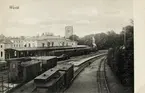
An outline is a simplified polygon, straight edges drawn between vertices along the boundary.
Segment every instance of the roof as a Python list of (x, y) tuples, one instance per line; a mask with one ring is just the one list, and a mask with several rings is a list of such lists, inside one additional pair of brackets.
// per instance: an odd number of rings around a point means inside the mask
[(69, 39), (63, 37), (57, 36), (41, 36), (39, 37), (30, 37), (23, 39), (26, 41), (45, 41), (43, 40), (50, 41), (54, 41), (52, 40), (56, 41), (54, 40), (65, 41), (72, 42), (76, 42), (78, 41), (73, 41)]
[(44, 60), (48, 60), (56, 58), (56, 56), (42, 56), (40, 57), (32, 57), (32, 59)]
[[(36, 85), (36, 87), (43, 88), (49, 88), (53, 86), (53, 85), (57, 85), (56, 84), (60, 79), (60, 78), (64, 76), (64, 72), (58, 72), (58, 73), (51, 77), (52, 78), (48, 81), (42, 82), (42, 80), (38, 81), (37, 82), (34, 78), (34, 81)], [(40, 83), (37, 83), (38, 82)]]
[(57, 36), (41, 36), (39, 37), (31, 37), (24, 39), (27, 40), (49, 40), (56, 39), (60, 40), (61, 39), (65, 39), (65, 38)]
[(12, 44), (12, 42), (8, 39), (0, 39), (0, 43), (7, 44)]
[[(13, 49), (19, 51), (28, 51), (41, 50), (56, 50), (67, 49), (80, 48), (85, 48), (89, 46), (86, 46), (82, 45), (84, 46), (78, 45), (80, 46), (70, 46), (62, 47), (64, 46), (60, 47), (30, 47), (18, 48), (15, 49), (14, 47)], [(9, 49), (10, 49), (10, 48), (9, 47)], [(11, 47), (11, 49), (12, 49), (12, 48)]]
[(45, 83), (51, 79), (56, 73), (57, 75), (58, 69), (50, 69), (48, 70), (42, 74), (36, 77), (34, 81), (38, 82), (36, 81), (40, 82), (38, 81), (42, 82), (46, 82)]
[(60, 64), (62, 65), (57, 65), (56, 68), (58, 68), (60, 70), (65, 70), (65, 71), (71, 68), (72, 67), (74, 66), (71, 64)]
[(40, 61), (36, 61), (32, 60), (32, 61), (23, 62), (22, 65), (22, 66), (27, 67), (25, 66), (30, 66), (31, 65), (40, 63)]
[(85, 47), (83, 48), (87, 47), (88, 48), (90, 46), (84, 45), (75, 45), (71, 47)]

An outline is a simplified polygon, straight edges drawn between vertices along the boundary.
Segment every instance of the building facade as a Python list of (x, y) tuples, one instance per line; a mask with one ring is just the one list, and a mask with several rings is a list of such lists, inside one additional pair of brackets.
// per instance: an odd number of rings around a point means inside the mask
[(0, 42), (0, 61), (6, 60), (5, 59), (5, 54), (6, 56), (5, 52), (5, 49), (12, 48), (12, 42), (9, 40), (5, 39), (1, 39)]
[(15, 49), (18, 48), (23, 48), (28, 47), (32, 48), (37, 47), (52, 47), (67, 46), (77, 45), (77, 42), (76, 41), (72, 41), (68, 39), (58, 36), (40, 36), (38, 37), (29, 37), (24, 39), (18, 38), (11, 38), (11, 40), (10, 40), (12, 43), (12, 47), (10, 47)]
[(68, 39), (56, 36), (44, 36), (46, 37), (42, 36), (44, 37), (40, 36), (42, 37), (37, 38), (39, 37), (35, 38), (34, 37), (32, 38), (28, 38), (24, 40), (23, 41), (23, 47), (53, 47), (68, 46), (77, 45), (77, 42), (76, 41), (72, 41)]
[(12, 43), (12, 48), (16, 48), (23, 47), (24, 39), (18, 38), (11, 38), (10, 40)]
[[(18, 38), (4, 39), (0, 41), (0, 60), (4, 60), (6, 59), (19, 57), (23, 56), (22, 57), (27, 55), (28, 56), (34, 56), (33, 54), (37, 55), (38, 54), (42, 54), (40, 53), (35, 53), (35, 50), (39, 49), (42, 50), (44, 49), (43, 53), (47, 48), (49, 51), (49, 48), (54, 47), (67, 47), (76, 46), (77, 44), (77, 42), (73, 41), (70, 40), (62, 37), (56, 36), (40, 36), (38, 37), (30, 37), (23, 39), (25, 38), (21, 39), (23, 38)], [(28, 48), (28, 51), (32, 49), (34, 49), (34, 52), (32, 53), (26, 52), (22, 52), (24, 51), (22, 50), (27, 51)], [(16, 52), (18, 51), (23, 51), (21, 52)], [(28, 55), (29, 54), (31, 55)]]

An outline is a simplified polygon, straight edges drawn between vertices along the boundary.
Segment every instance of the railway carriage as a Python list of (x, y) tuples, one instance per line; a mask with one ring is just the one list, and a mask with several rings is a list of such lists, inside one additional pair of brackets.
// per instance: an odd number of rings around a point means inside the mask
[(42, 56), (40, 57), (33, 57), (32, 59), (34, 60), (41, 61), (41, 65), (42, 71), (43, 72), (47, 70), (56, 66), (57, 64), (57, 57), (55, 56)]
[(35, 77), (40, 74), (40, 62), (38, 61), (29, 61), (25, 62), (17, 61), (13, 61), (15, 62), (10, 62), (9, 65), (9, 78), (10, 82), (25, 82), (30, 80), (34, 78)]
[(65, 81), (64, 77), (64, 73), (62, 72), (58, 72), (60, 71), (56, 68), (51, 68), (53, 69), (50, 69), (37, 77), (34, 79), (34, 82), (36, 86), (37, 93), (58, 93), (64, 89), (65, 88), (64, 85), (64, 79)]
[(56, 68), (60, 70), (58, 71), (65, 73), (64, 76), (65, 81), (64, 79), (65, 84), (65, 87), (69, 87), (70, 84), (74, 76), (74, 66), (71, 64), (62, 64), (55, 67)]

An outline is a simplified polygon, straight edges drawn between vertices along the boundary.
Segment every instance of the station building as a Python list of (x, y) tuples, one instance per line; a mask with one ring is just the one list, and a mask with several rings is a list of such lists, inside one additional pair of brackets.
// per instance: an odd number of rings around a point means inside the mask
[(49, 50), (53, 49), (52, 48), (56, 49), (54, 48), (64, 47), (68, 47), (77, 46), (77, 42), (76, 41), (72, 41), (68, 39), (58, 36), (41, 36), (37, 37), (29, 37), (25, 38), (21, 39), (23, 38), (18, 38), (4, 39), (0, 41), (0, 60), (5, 60), (11, 58), (15, 58), (20, 57), (31, 56), (29, 57), (33, 56), (48, 55)]
[(72, 41), (68, 39), (57, 36), (42, 36), (44, 37), (40, 37), (38, 38), (36, 37), (32, 38), (28, 38), (24, 40), (23, 45), (24, 43), (24, 47), (53, 47), (56, 46), (54, 47), (61, 46), (70, 46), (77, 45), (77, 42), (76, 41)]

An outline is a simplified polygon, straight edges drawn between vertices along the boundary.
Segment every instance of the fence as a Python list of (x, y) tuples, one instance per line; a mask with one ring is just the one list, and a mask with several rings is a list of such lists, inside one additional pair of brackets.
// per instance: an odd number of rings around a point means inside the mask
[(2, 72), (4, 73), (0, 72), (1, 76), (0, 74), (0, 93), (5, 93), (10, 90), (10, 89), (14, 87), (14, 84), (9, 83), (9, 72), (7, 70), (6, 72)]

